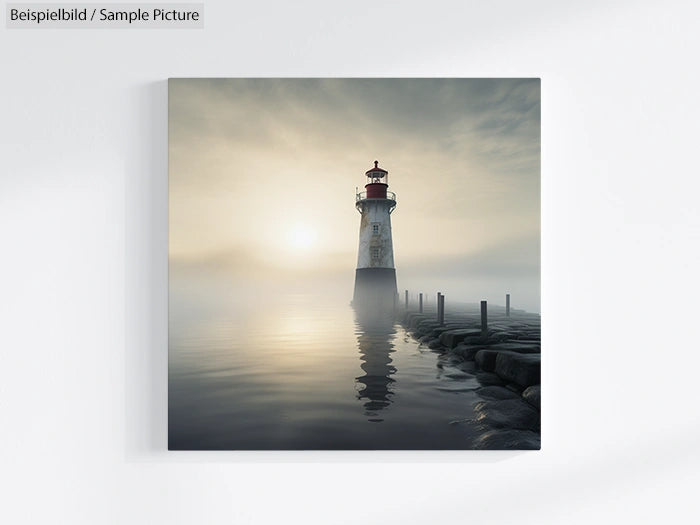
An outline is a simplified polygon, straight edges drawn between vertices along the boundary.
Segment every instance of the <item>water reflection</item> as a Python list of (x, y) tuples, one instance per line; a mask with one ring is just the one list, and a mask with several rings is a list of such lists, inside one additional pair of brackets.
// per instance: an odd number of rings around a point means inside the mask
[(390, 406), (393, 393), (392, 384), (396, 382), (391, 376), (395, 374), (396, 369), (392, 364), (391, 354), (395, 351), (393, 342), (396, 334), (393, 312), (384, 312), (380, 314), (362, 309), (356, 309), (355, 314), (357, 341), (360, 354), (361, 368), (365, 374), (356, 378), (357, 397), (362, 400), (366, 400), (364, 404), (365, 414), (371, 422), (383, 422), (380, 412)]

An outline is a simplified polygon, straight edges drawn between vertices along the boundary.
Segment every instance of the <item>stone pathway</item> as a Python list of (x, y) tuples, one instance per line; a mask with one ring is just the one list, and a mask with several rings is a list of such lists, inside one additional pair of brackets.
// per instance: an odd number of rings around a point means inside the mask
[(539, 315), (511, 309), (510, 316), (506, 317), (504, 308), (492, 307), (488, 313), (488, 331), (482, 334), (479, 305), (461, 305), (451, 305), (450, 312), (445, 314), (445, 323), (442, 327), (436, 320), (436, 312), (427, 310), (422, 313), (410, 310), (404, 313), (402, 323), (411, 335), (435, 351), (446, 352), (465, 361), (474, 361), (476, 365), (474, 375), (482, 386), (475, 391), (482, 400), (473, 404), (475, 418), (467, 423), (478, 425), (479, 434), (472, 444), (474, 449), (540, 449), (541, 333)]

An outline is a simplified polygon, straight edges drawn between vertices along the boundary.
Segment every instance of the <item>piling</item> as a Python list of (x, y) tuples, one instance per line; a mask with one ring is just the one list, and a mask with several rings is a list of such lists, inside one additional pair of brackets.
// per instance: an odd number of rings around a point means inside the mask
[(437, 319), (440, 324), (440, 326), (444, 326), (444, 295), (442, 295), (439, 291), (437, 294), (437, 303), (438, 319)]
[(441, 325), (445, 325), (445, 295), (441, 294), (440, 298), (441, 304)]
[(506, 317), (510, 317), (510, 294), (506, 294)]
[(423, 293), (419, 293), (419, 313), (423, 313)]
[(408, 290), (405, 290), (405, 309), (408, 310), (409, 301), (409, 297)]
[(482, 337), (488, 337), (487, 309), (487, 301), (481, 301), (480, 306), (481, 304), (481, 327)]

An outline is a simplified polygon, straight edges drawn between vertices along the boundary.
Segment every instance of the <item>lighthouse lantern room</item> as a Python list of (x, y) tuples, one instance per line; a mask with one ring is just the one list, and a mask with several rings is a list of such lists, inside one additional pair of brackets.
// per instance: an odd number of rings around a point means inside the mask
[(396, 195), (388, 190), (388, 171), (378, 166), (378, 161), (374, 161), (374, 167), (366, 171), (367, 182), (364, 187), (365, 191), (356, 194), (356, 207), (361, 215), (358, 255), (353, 303), (357, 306), (393, 307), (397, 291), (393, 252), (393, 246), (390, 216), (396, 206)]

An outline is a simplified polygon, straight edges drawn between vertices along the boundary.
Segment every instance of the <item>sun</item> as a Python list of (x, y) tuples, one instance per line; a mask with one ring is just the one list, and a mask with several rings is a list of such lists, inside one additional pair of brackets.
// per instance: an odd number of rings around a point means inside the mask
[(297, 225), (288, 231), (287, 240), (290, 248), (292, 248), (297, 251), (306, 251), (314, 245), (316, 241), (316, 232), (307, 226), (303, 225)]

